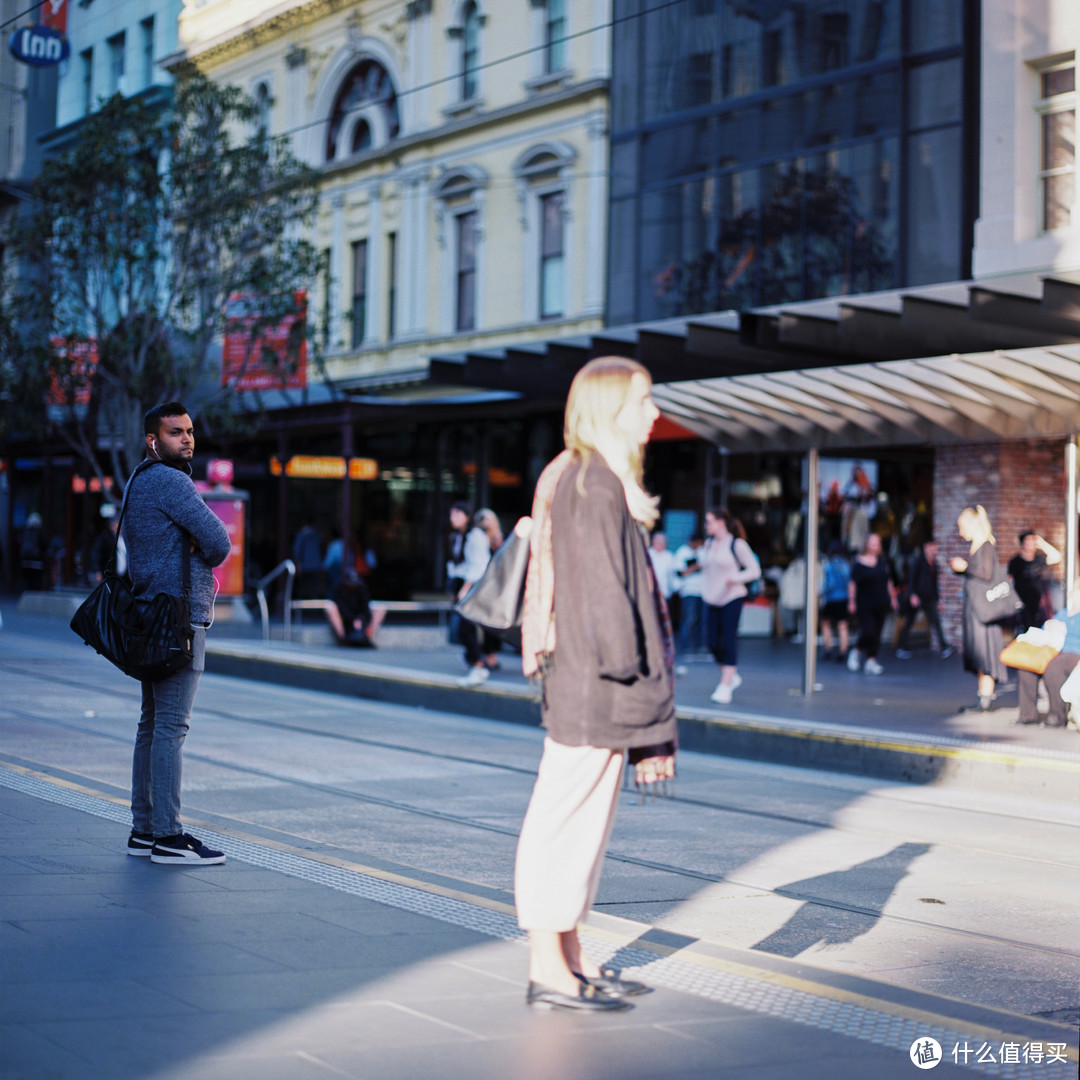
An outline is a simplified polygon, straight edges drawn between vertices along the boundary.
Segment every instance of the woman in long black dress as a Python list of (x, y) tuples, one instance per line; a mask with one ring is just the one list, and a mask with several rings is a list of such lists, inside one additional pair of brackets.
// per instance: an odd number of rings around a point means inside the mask
[(1000, 626), (979, 621), (971, 596), (974, 590), (999, 578), (995, 541), (990, 522), (984, 507), (964, 508), (957, 521), (960, 536), (970, 544), (969, 558), (956, 557), (949, 561), (954, 572), (964, 576), (963, 603), (963, 660), (965, 669), (977, 674), (979, 709), (987, 712), (993, 700), (996, 684), (1007, 682), (1007, 667), (999, 660), (1003, 644)]

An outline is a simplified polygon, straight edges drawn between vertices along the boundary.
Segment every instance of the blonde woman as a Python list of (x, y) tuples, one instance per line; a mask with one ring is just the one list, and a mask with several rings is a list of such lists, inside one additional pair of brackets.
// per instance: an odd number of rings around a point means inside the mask
[(988, 711), (994, 698), (995, 684), (1007, 682), (1007, 669), (1000, 659), (1002, 636), (999, 625), (981, 623), (970, 597), (974, 590), (999, 577), (994, 534), (987, 513), (981, 505), (965, 508), (958, 517), (957, 526), (961, 538), (969, 543), (969, 558), (955, 557), (949, 561), (953, 572), (964, 576), (963, 597), (963, 659), (965, 669), (976, 674), (978, 681), (978, 706), (981, 711)]
[(628, 751), (641, 784), (672, 776), (676, 735), (670, 630), (649, 560), (646, 536), (658, 517), (657, 501), (642, 489), (642, 453), (658, 414), (647, 371), (633, 361), (612, 357), (593, 360), (577, 374), (570, 389), (565, 416), (565, 450), (542, 472), (535, 495), (523, 627), (523, 670), (543, 679), (542, 723), (547, 732), (538, 777), (520, 834), (515, 871), (515, 894), (519, 924), (530, 934), (530, 979), (526, 1002), (537, 1007), (600, 1011), (630, 1008), (625, 998), (648, 991), (646, 986), (599, 967), (582, 952), (577, 929), (594, 901)]
[(492, 554), (502, 546), (504, 539), (500, 524), (497, 516), (493, 510), (486, 508), (482, 508), (474, 515), (474, 525), (483, 531), (488, 540), (490, 550)]

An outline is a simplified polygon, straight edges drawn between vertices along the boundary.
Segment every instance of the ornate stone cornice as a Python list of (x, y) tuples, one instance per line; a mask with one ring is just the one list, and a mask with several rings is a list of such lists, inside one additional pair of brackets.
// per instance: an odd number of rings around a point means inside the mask
[(168, 67), (182, 66), (185, 61), (201, 67), (216, 65), (244, 55), (259, 46), (353, 6), (356, 0), (306, 0), (264, 21), (241, 25), (227, 36), (192, 46), (168, 59)]

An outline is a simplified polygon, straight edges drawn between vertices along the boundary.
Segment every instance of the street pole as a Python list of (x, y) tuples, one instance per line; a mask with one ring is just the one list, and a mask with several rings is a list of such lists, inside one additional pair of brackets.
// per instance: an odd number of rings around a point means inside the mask
[(1066, 521), (1065, 546), (1065, 600), (1068, 605), (1068, 596), (1077, 577), (1078, 501), (1078, 436), (1074, 434), (1066, 442)]
[(812, 695), (815, 687), (818, 601), (817, 592), (819, 483), (818, 479), (819, 465), (817, 447), (811, 447), (807, 454), (807, 475), (805, 535), (805, 581), (803, 694), (806, 698)]

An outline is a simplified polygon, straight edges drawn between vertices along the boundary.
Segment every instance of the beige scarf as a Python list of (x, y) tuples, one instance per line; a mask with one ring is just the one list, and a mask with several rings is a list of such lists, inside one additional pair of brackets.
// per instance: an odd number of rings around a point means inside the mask
[(554, 602), (554, 573), (551, 508), (558, 483), (573, 460), (570, 450), (565, 450), (546, 466), (537, 483), (532, 511), (533, 524), (530, 539), (530, 559), (527, 572), (525, 596), (522, 619), (522, 661), (524, 674), (529, 678), (542, 672), (545, 661), (554, 651), (556, 640)]

